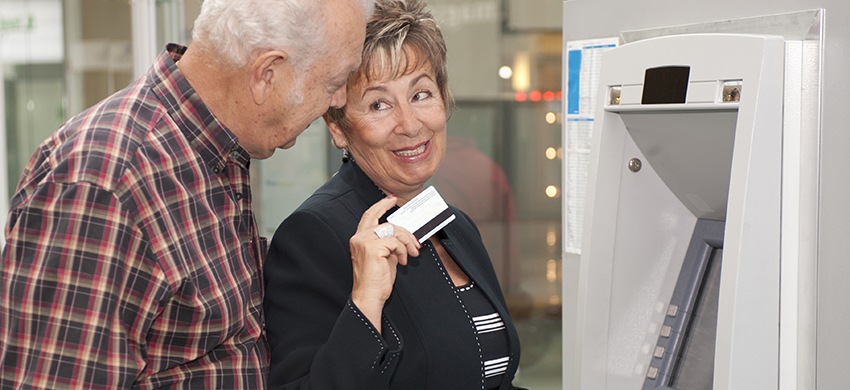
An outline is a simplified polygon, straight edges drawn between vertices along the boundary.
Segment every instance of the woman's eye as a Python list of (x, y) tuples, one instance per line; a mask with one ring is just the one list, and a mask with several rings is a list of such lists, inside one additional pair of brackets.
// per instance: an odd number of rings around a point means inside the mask
[(376, 101), (371, 104), (370, 107), (372, 110), (379, 111), (385, 109), (387, 106), (385, 102), (381, 101)]
[(414, 101), (418, 101), (423, 100), (428, 98), (432, 95), (430, 91), (421, 91), (415, 94), (413, 99)]

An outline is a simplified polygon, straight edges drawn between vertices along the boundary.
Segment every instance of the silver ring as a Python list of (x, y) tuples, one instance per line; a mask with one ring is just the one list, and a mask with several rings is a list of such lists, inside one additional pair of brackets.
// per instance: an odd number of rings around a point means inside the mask
[(381, 239), (388, 237), (393, 237), (394, 235), (394, 229), (392, 225), (388, 224), (378, 225), (374, 230), (375, 234)]

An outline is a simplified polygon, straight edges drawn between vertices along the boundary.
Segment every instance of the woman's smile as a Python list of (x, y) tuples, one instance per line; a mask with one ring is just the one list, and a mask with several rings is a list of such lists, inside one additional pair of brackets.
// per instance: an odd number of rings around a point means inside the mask
[(404, 158), (404, 160), (410, 160), (415, 157), (427, 157), (425, 156), (420, 156), (428, 151), (429, 151), (430, 141), (427, 141), (416, 147), (405, 148), (393, 151), (397, 156)]

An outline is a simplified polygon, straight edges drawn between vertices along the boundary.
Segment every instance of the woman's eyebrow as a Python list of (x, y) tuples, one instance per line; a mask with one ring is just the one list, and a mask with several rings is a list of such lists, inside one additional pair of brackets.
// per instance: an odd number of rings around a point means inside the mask
[(434, 81), (433, 80), (427, 72), (425, 72), (412, 80), (410, 84), (411, 87), (415, 86), (422, 78), (426, 78), (432, 81)]
[[(384, 92), (388, 89), (383, 85), (377, 85), (371, 87), (365, 88), (361, 97), (362, 99), (369, 91), (375, 91)], [(421, 79), (426, 78), (432, 81), (434, 80), (431, 77), (427, 72), (424, 72), (418, 76), (412, 80), (411, 79), (410, 86), (412, 87), (416, 85)]]
[(365, 89), (364, 90), (362, 95), (361, 96), (361, 100), (368, 92), (373, 91), (386, 92), (386, 87), (382, 85), (378, 85), (376, 86), (369, 87)]

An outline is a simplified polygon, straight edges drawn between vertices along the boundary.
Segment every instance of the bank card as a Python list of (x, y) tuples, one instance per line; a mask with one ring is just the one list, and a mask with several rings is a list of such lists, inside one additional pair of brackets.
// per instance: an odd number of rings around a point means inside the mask
[(433, 186), (430, 186), (390, 215), (386, 220), (395, 225), (403, 227), (410, 232), (422, 243), (448, 224), (456, 218), (454, 214)]

